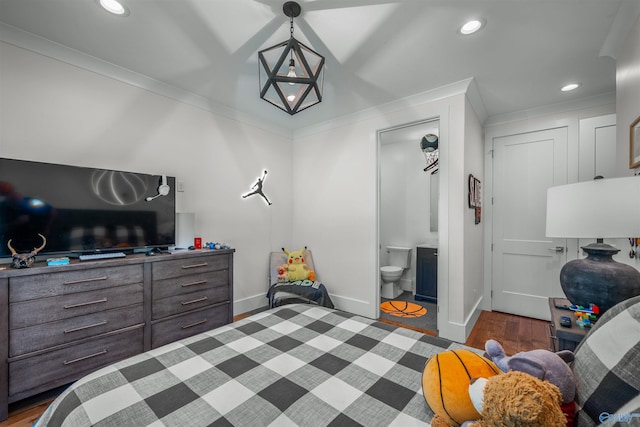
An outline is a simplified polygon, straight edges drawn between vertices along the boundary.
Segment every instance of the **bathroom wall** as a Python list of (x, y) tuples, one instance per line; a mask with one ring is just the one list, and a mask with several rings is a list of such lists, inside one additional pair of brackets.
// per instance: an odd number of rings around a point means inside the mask
[(426, 160), (420, 149), (420, 139), (427, 133), (439, 134), (439, 123), (438, 120), (381, 132), (380, 139), (380, 266), (389, 265), (386, 246), (402, 246), (411, 248), (411, 268), (405, 271), (400, 283), (403, 290), (415, 292), (416, 262), (416, 245), (424, 243), (437, 243), (438, 234), (430, 231), (430, 189), (431, 171), (425, 173)]

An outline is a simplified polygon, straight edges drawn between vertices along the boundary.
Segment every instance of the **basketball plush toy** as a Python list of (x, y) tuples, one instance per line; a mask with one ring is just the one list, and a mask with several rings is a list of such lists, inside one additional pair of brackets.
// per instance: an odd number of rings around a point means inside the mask
[(469, 396), (469, 386), (472, 378), (487, 378), (503, 373), (491, 360), (469, 350), (458, 349), (445, 351), (433, 356), (427, 361), (423, 373), (422, 381), (423, 393), (428, 404), (435, 415), (432, 421), (432, 427), (449, 426), (460, 426), (463, 422), (480, 419), (480, 415), (475, 408)]

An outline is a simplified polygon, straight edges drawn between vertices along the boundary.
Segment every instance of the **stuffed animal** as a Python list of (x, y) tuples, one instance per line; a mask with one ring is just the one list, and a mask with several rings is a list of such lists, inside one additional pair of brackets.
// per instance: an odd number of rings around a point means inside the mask
[(480, 415), (471, 402), (469, 395), (468, 388), (472, 378), (482, 377), (487, 378), (501, 373), (498, 367), (488, 359), (476, 353), (463, 349), (445, 351), (437, 354), (429, 359), (424, 368), (422, 380), (423, 394), (429, 406), (435, 415), (431, 422), (432, 427), (449, 426), (458, 426), (465, 421), (478, 419)]
[(567, 417), (566, 425), (573, 425), (575, 414), (575, 406), (576, 380), (572, 370), (569, 365), (574, 359), (574, 355), (571, 351), (565, 350), (556, 353), (543, 349), (539, 349), (518, 353), (510, 357), (506, 356), (503, 347), (496, 340), (488, 340), (485, 344), (486, 353), (497, 366), (504, 372), (513, 371), (525, 372), (541, 380), (545, 380), (558, 387), (562, 396), (562, 409)]
[(309, 279), (310, 273), (313, 271), (309, 269), (305, 263), (303, 255), (307, 248), (305, 247), (298, 251), (289, 251), (284, 248), (282, 248), (288, 257), (288, 281), (311, 280), (315, 279)]
[(288, 276), (288, 264), (284, 264), (277, 267), (278, 276), (277, 277), (277, 282), (280, 283), (287, 282), (289, 281)]
[(470, 398), (481, 416), (475, 421), (464, 422), (463, 427), (520, 427), (524, 426), (533, 427), (563, 427), (567, 424), (565, 417), (560, 408), (562, 398), (559, 388), (547, 381), (543, 381), (523, 372), (511, 371), (504, 374), (493, 376), (487, 379), (479, 378), (470, 385), (469, 390)]

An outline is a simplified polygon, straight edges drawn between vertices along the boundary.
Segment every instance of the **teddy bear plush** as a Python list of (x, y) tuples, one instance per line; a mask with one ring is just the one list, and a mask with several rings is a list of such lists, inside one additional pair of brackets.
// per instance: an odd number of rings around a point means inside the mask
[(469, 387), (470, 398), (480, 415), (477, 420), (465, 422), (462, 427), (564, 427), (567, 423), (560, 406), (562, 398), (559, 388), (547, 381), (543, 381), (523, 372), (511, 371), (507, 373), (486, 378), (480, 378), (471, 383)]
[(488, 340), (485, 344), (485, 351), (488, 356), (503, 372), (518, 371), (529, 374), (541, 380), (545, 380), (558, 387), (562, 396), (561, 407), (566, 416), (568, 426), (573, 425), (575, 414), (575, 406), (576, 380), (572, 370), (569, 365), (574, 359), (574, 354), (570, 351), (566, 350), (555, 353), (544, 349), (539, 349), (518, 353), (510, 357), (506, 355), (504, 350), (500, 343), (494, 340)]
[(287, 282), (289, 281), (288, 276), (288, 264), (284, 264), (277, 267), (277, 274), (278, 272), (277, 281), (279, 283)]

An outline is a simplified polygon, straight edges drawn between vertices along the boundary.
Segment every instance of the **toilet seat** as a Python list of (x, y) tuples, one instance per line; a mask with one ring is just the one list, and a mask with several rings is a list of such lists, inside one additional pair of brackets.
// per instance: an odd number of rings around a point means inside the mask
[(403, 268), (396, 266), (384, 266), (380, 268), (382, 272), (391, 273), (399, 272), (403, 270)]

